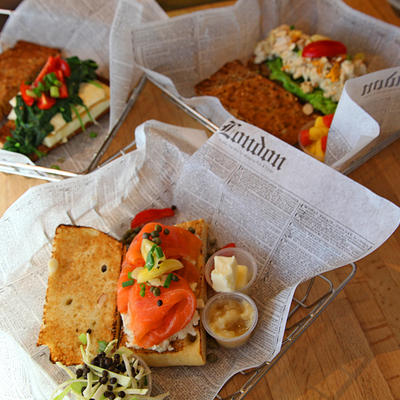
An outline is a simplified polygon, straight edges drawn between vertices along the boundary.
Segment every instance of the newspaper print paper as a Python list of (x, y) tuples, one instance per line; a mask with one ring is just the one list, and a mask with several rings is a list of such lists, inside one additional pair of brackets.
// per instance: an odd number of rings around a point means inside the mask
[(55, 183), (34, 187), (13, 204), (0, 220), (0, 375), (9, 377), (10, 385), (0, 385), (0, 398), (5, 399), (48, 399), (55, 382), (60, 383), (65, 377), (59, 368), (49, 363), (47, 347), (36, 347), (47, 283), (47, 265), (51, 250), (51, 241), (57, 226), (62, 223), (92, 226), (116, 237), (121, 237), (133, 215), (142, 209), (176, 204), (178, 208), (177, 222), (193, 218), (205, 217), (219, 245), (233, 241), (251, 251), (258, 261), (259, 273), (251, 294), (259, 307), (260, 321), (254, 335), (246, 345), (234, 350), (221, 349), (213, 350), (219, 360), (202, 367), (154, 368), (154, 378), (161, 390), (169, 390), (174, 400), (211, 400), (229, 377), (241, 369), (252, 367), (272, 358), (279, 351), (292, 295), (298, 283), (318, 274), (363, 257), (381, 245), (399, 225), (400, 209), (339, 173), (258, 129), (237, 120), (228, 120), (208, 142), (204, 132), (171, 126), (154, 121), (147, 122), (136, 129), (138, 150), (116, 160), (91, 174)]
[[(257, 42), (266, 37), (270, 30), (281, 24), (292, 24), (310, 34), (319, 33), (341, 41), (346, 44), (349, 54), (365, 53), (368, 70), (373, 71), (400, 65), (400, 29), (354, 10), (339, 0), (261, 0), (240, 0), (235, 6), (203, 11), (166, 20), (154, 22), (131, 28), (131, 42), (125, 41), (119, 45), (134, 53), (133, 74), (137, 74), (139, 66), (175, 94), (186, 97), (185, 102), (220, 126), (230, 115), (215, 97), (193, 97), (195, 84), (210, 76), (228, 61), (239, 59), (245, 62), (250, 58)], [(356, 153), (373, 141), (363, 153), (400, 134), (400, 123), (398, 108), (400, 101), (400, 81), (397, 73), (390, 94), (372, 90), (364, 97), (353, 92), (365, 81), (379, 87), (378, 79), (387, 79), (392, 71), (387, 70), (378, 76), (370, 75), (349, 82), (346, 88), (349, 94), (342, 99), (335, 115), (334, 124), (328, 140), (327, 163), (342, 171), (351, 163)], [(121, 34), (118, 29), (112, 29), (111, 37)], [(123, 76), (126, 70), (115, 71), (115, 76)], [(382, 118), (383, 110), (391, 110)], [(376, 123), (380, 125), (380, 135)], [(130, 18), (125, 14), (125, 20)]]

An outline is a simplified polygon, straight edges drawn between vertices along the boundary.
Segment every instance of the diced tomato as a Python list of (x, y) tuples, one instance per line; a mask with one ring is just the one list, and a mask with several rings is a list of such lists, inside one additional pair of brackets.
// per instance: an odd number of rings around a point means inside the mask
[(305, 46), (302, 52), (303, 57), (313, 58), (326, 57), (332, 57), (340, 55), (344, 55), (347, 53), (347, 49), (345, 45), (339, 41), (325, 40), (321, 40), (312, 42)]
[(64, 76), (63, 72), (59, 69), (55, 71), (54, 71), (58, 80), (63, 83), (64, 81)]
[(46, 75), (57, 70), (58, 58), (60, 57), (56, 57), (50, 56), (44, 66), (35, 80), (34, 84), (36, 87), (37, 83), (42, 81), (45, 75)]
[(305, 147), (311, 144), (312, 142), (310, 138), (309, 131), (310, 130), (307, 129), (300, 131), (300, 136), (299, 140), (301, 145), (304, 147)]
[(321, 146), (322, 150), (325, 154), (326, 151), (327, 141), (328, 136), (325, 136), (321, 138)]
[(44, 93), (42, 93), (41, 96), (38, 101), (38, 108), (44, 110), (49, 109), (56, 103), (56, 99), (53, 98), (49, 96)]
[(59, 98), (67, 98), (68, 96), (68, 89), (66, 83), (63, 83), (61, 87), (59, 89)]
[(30, 85), (29, 85), (22, 83), (20, 86), (20, 90), (22, 98), (26, 104), (26, 105), (31, 106), (34, 104), (35, 100), (35, 98), (30, 96), (25, 92), (30, 89)]
[(65, 77), (69, 77), (71, 74), (70, 66), (69, 65), (67, 61), (61, 58), (59, 60), (59, 67), (62, 72), (63, 73)]
[(334, 115), (335, 114), (329, 114), (322, 117), (323, 119), (323, 123), (324, 121), (325, 126), (329, 128), (331, 125)]

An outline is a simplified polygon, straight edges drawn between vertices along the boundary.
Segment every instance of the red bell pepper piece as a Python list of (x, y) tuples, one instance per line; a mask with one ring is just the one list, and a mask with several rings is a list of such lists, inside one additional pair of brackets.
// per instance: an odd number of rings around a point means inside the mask
[(322, 150), (325, 154), (326, 151), (327, 141), (328, 136), (326, 135), (325, 137), (324, 135), (321, 139), (321, 146)]
[(232, 242), (230, 243), (229, 243), (225, 245), (222, 247), (221, 247), (220, 251), (221, 249), (230, 248), (235, 248), (236, 246), (236, 244)]
[(338, 41), (323, 40), (312, 42), (305, 46), (302, 52), (303, 57), (315, 58), (324, 57), (324, 56), (328, 57), (332, 57), (340, 55), (346, 54), (347, 52), (346, 46), (342, 43)]
[(144, 210), (140, 212), (135, 216), (131, 222), (131, 229), (141, 226), (149, 222), (153, 222), (162, 218), (174, 216), (175, 214), (175, 208), (171, 208), (157, 209), (150, 209)]
[(300, 131), (300, 135), (299, 139), (300, 143), (303, 147), (310, 145), (312, 142), (309, 135), (309, 130), (307, 129)]
[(29, 85), (22, 83), (20, 86), (20, 90), (22, 98), (24, 101), (26, 105), (31, 106), (34, 104), (35, 100), (35, 98), (28, 95), (28, 94), (25, 92), (31, 88), (30, 85)]
[(324, 123), (326, 127), (330, 128), (334, 115), (335, 114), (330, 114), (323, 116), (323, 123)]
[(53, 97), (48, 96), (44, 93), (42, 93), (41, 96), (38, 101), (38, 108), (44, 110), (49, 109), (56, 103), (56, 99), (52, 98)]

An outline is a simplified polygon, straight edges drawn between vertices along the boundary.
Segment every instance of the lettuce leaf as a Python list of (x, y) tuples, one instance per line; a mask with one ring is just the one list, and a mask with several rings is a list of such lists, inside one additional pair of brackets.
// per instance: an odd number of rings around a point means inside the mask
[(322, 90), (318, 88), (310, 93), (304, 93), (301, 88), (299, 83), (294, 80), (290, 75), (282, 71), (282, 59), (278, 57), (271, 60), (267, 60), (266, 62), (270, 70), (269, 79), (273, 80), (278, 81), (282, 84), (285, 89), (298, 97), (303, 100), (310, 103), (314, 108), (320, 111), (325, 115), (334, 113), (338, 104), (332, 100), (328, 98), (324, 97)]

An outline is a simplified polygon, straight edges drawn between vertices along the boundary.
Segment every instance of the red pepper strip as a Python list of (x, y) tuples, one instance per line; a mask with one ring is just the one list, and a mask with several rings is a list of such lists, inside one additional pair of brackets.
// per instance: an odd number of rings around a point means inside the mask
[(323, 117), (323, 122), (325, 125), (325, 126), (329, 128), (331, 125), (334, 115), (335, 114), (329, 114), (324, 116)]
[(52, 98), (53, 97), (48, 96), (44, 93), (42, 93), (41, 96), (38, 101), (38, 108), (44, 110), (49, 109), (56, 103), (56, 99)]
[(35, 98), (30, 96), (26, 93), (26, 90), (30, 89), (30, 85), (28, 85), (23, 83), (20, 85), (20, 89), (21, 95), (23, 99), (27, 106), (31, 106), (34, 104), (35, 100)]
[(229, 248), (235, 248), (236, 246), (236, 244), (232, 242), (230, 243), (229, 243), (222, 247), (220, 250), (222, 249)]
[(152, 222), (158, 220), (162, 218), (174, 216), (176, 214), (175, 213), (174, 209), (170, 208), (165, 208), (163, 209), (150, 209), (144, 210), (140, 212), (135, 216), (131, 222), (131, 229), (141, 226), (149, 222)]
[(57, 67), (59, 57), (56, 57), (50, 56), (34, 82), (34, 86), (37, 86), (38, 82), (41, 82), (43, 79), (46, 74), (53, 72), (57, 69)]
[(332, 57), (348, 53), (346, 47), (343, 43), (337, 41), (325, 40), (318, 41), (312, 42), (305, 46), (302, 52), (302, 56), (312, 58), (324, 57), (324, 56), (328, 57)]

